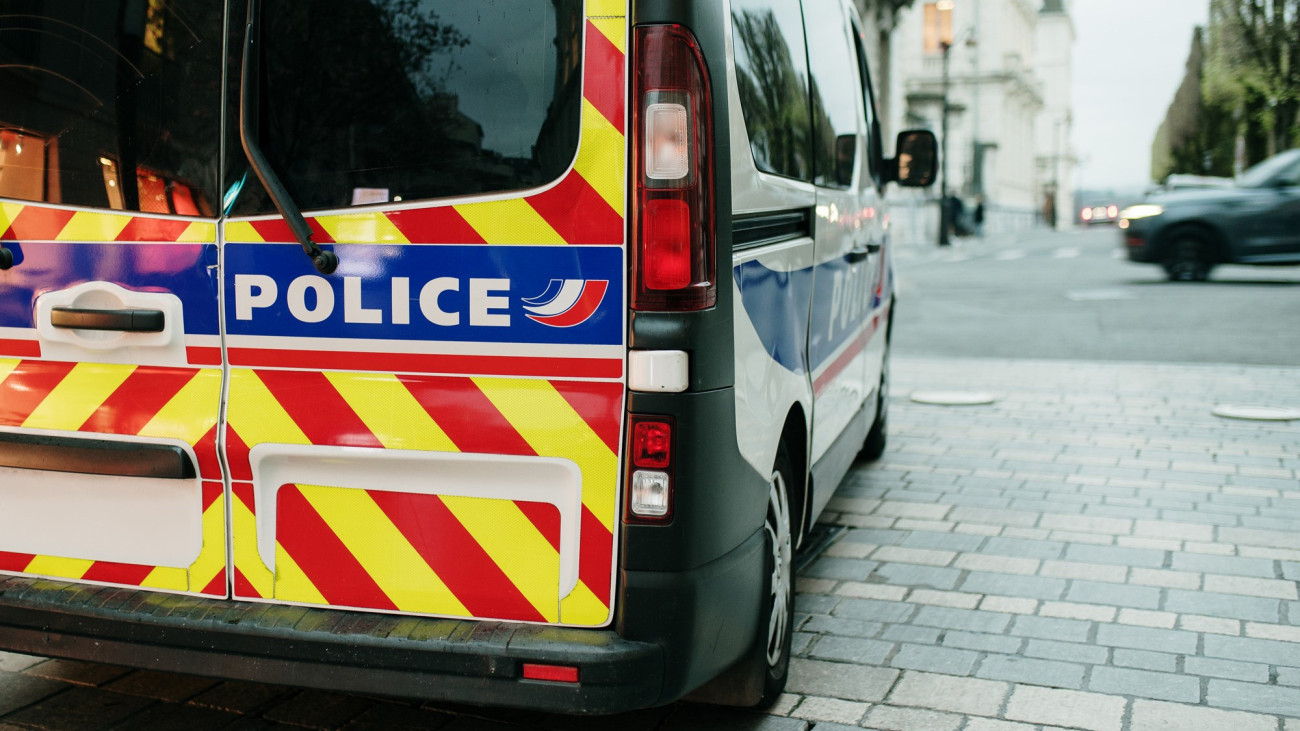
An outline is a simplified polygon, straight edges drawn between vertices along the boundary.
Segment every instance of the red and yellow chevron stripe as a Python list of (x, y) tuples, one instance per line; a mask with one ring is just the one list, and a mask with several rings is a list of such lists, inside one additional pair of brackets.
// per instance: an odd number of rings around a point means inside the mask
[(0, 571), (221, 596), (227, 596), (225, 508), (221, 470), (216, 451), (217, 418), (221, 395), (221, 370), (41, 361), (0, 358), (0, 426), (69, 432), (114, 434), (179, 440), (194, 447), (201, 482), (202, 548), (198, 559), (187, 568), (122, 564), (79, 557), (0, 553)]
[[(449, 616), (540, 621), (589, 626), (606, 623), (610, 613), (623, 387), (619, 382), (570, 382), (523, 379), (439, 377), (345, 372), (304, 372), (236, 369), (231, 372), (227, 449), (233, 485), (232, 514), (236, 596)], [(558, 597), (561, 517), (553, 505), (537, 502), (292, 483), (275, 486), (276, 555), (274, 572), (258, 554), (257, 503), (248, 451), (260, 444), (336, 446), (547, 457), (569, 460), (580, 469), (582, 494), (577, 587), (565, 597)]]
[(200, 220), (171, 217), (159, 218), (136, 214), (74, 209), (12, 202), (0, 202), (0, 239), (25, 241), (110, 242), (155, 242), (214, 243), (216, 239), (216, 224), (211, 220)]
[[(625, 237), (625, 110), (626, 0), (589, 0), (587, 5), (580, 142), (576, 160), (569, 172), (552, 186), (529, 196), (447, 206), (435, 206), (397, 211), (372, 211), (314, 216), (308, 220), (317, 243), (394, 244), (622, 245)], [(291, 242), (295, 240), (283, 219), (276, 217), (257, 220), (231, 221), (225, 225), (225, 240), (235, 242)]]

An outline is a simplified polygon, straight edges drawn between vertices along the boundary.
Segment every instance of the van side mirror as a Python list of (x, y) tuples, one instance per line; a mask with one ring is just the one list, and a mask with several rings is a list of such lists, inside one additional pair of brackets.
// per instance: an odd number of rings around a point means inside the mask
[(893, 180), (905, 187), (925, 187), (934, 183), (937, 176), (938, 145), (935, 135), (930, 130), (908, 130), (898, 133), (896, 149), (896, 157), (888, 162), (886, 168), (887, 180)]

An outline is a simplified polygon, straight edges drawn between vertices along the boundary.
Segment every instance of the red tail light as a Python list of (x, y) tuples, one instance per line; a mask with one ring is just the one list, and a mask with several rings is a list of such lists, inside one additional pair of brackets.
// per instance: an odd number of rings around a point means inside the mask
[(665, 523), (671, 521), (673, 504), (673, 423), (668, 417), (633, 415), (629, 422), (628, 494), (625, 521), (631, 523)]
[(713, 208), (709, 197), (713, 182), (711, 97), (702, 53), (692, 33), (678, 25), (638, 26), (634, 35), (633, 174), (632, 234), (634, 239), (632, 307), (639, 310), (684, 311), (706, 309), (716, 304), (716, 273)]

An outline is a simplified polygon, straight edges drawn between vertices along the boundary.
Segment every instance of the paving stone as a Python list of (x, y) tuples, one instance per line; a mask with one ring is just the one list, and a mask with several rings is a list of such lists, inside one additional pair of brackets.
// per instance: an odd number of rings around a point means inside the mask
[(1122, 624), (1172, 629), (1176, 626), (1178, 615), (1172, 613), (1126, 608), (1120, 610), (1116, 621)]
[(1131, 533), (1133, 528), (1133, 521), (1128, 519), (1097, 516), (1077, 515), (1062, 515), (1044, 514), (1037, 525), (1042, 528), (1091, 533), (1101, 533), (1113, 535), (1126, 535)]
[(968, 720), (965, 731), (1036, 731), (1040, 727), (1013, 722), (993, 719), (977, 718), (972, 718)]
[(955, 552), (978, 551), (986, 539), (980, 536), (956, 534), (945, 532), (913, 531), (905, 534), (899, 544), (900, 546), (941, 550)]
[(982, 661), (976, 675), (983, 678), (1062, 688), (1078, 689), (1082, 687), (1085, 667), (1079, 664), (1006, 655), (988, 655)]
[(1179, 616), (1178, 628), (1191, 631), (1230, 635), (1241, 635), (1241, 622), (1237, 620), (1184, 614)]
[(1040, 517), (1037, 512), (979, 508), (975, 507), (956, 507), (946, 516), (952, 520), (962, 522), (975, 522), (1008, 526), (1032, 527), (1036, 525)]
[(1198, 642), (1198, 634), (1190, 632), (1112, 624), (1102, 624), (1098, 626), (1096, 642), (1101, 645), (1192, 655), (1196, 653)]
[[(812, 725), (803, 719), (781, 717), (743, 711), (732, 708), (685, 703), (675, 705), (660, 727), (664, 731), (808, 731)], [(518, 726), (510, 726), (509, 731), (518, 731)]]
[(952, 565), (956, 568), (977, 571), (1012, 574), (1031, 575), (1037, 573), (1041, 562), (1037, 559), (1009, 556), (970, 553), (966, 553), (958, 556)]
[(55, 694), (67, 690), (70, 686), (66, 683), (49, 679), (5, 672), (0, 674), (0, 716), (36, 702)]
[(959, 586), (962, 591), (1003, 596), (1021, 597), (1048, 600), (1061, 598), (1066, 589), (1067, 581), (1060, 579), (1032, 576), (1023, 576), (971, 571)]
[(916, 609), (915, 605), (903, 602), (895, 602), (861, 599), (843, 599), (833, 611), (833, 616), (852, 619), (892, 623), (904, 622), (910, 617)]
[(105, 689), (120, 693), (145, 697), (168, 702), (176, 702), (188, 699), (218, 684), (218, 680), (196, 676), (150, 671), (134, 671), (105, 685)]
[(191, 699), (188, 703), (243, 714), (255, 713), (288, 695), (292, 691), (283, 687), (265, 684), (242, 682), (223, 682), (215, 687), (205, 691)]
[(1035, 616), (1021, 615), (1016, 617), (1011, 628), (1011, 634), (1021, 636), (1062, 641), (1082, 642), (1086, 641), (1092, 626), (1089, 622), (1076, 620)]
[(841, 601), (841, 597), (815, 594), (801, 593), (796, 595), (796, 611), (805, 614), (829, 614)]
[[(1270, 670), (1267, 664), (1251, 663), (1195, 656), (1184, 658), (1184, 672), (1188, 674), (1260, 683), (1268, 683), (1270, 675)], [(1279, 683), (1281, 683), (1281, 669), (1279, 669)]]
[(978, 607), (986, 611), (1019, 614), (1032, 614), (1036, 612), (1038, 607), (1038, 601), (1033, 599), (991, 596), (985, 596)]
[[(919, 728), (929, 731), (957, 731), (962, 725), (964, 719), (960, 716), (935, 711), (913, 708), (899, 708), (890, 706), (878, 705), (871, 708), (862, 722), (867, 727), (884, 731), (914, 731)], [(825, 728), (818, 725), (818, 729)]]
[(910, 591), (907, 587), (861, 582), (840, 582), (834, 593), (843, 596), (890, 601), (902, 601)]
[(1193, 614), (1272, 623), (1279, 623), (1282, 604), (1279, 600), (1214, 593), (1203, 591), (1195, 592), (1173, 589), (1167, 589), (1164, 609), (1182, 614)]
[(895, 647), (894, 643), (884, 641), (826, 635), (818, 639), (810, 654), (816, 658), (872, 665), (882, 664)]
[(903, 642), (927, 645), (937, 644), (943, 633), (943, 630), (928, 627), (905, 625), (893, 625), (886, 628), (881, 635), (881, 639), (897, 642)]
[(904, 669), (924, 671), (954, 675), (969, 675), (979, 657), (979, 653), (958, 649), (908, 644), (900, 646), (899, 651), (890, 662), (892, 666)]
[(902, 546), (883, 546), (872, 554), (872, 560), (883, 562), (897, 562), (936, 566), (945, 566), (951, 563), (957, 555), (954, 551), (943, 551)]
[[(380, 702), (355, 718), (343, 727), (343, 731), (421, 731), (425, 729), (438, 729), (452, 721), (454, 717), (436, 710), (397, 702)], [(658, 708), (645, 711), (636, 711), (605, 719), (607, 728), (610, 720), (614, 720), (621, 731), (647, 731), (657, 728), (670, 709)], [(548, 714), (537, 721), (537, 728), (571, 731), (595, 731), (601, 727), (596, 724), (596, 717), (583, 718)]]
[(980, 651), (1008, 654), (1018, 654), (1023, 642), (1021, 638), (1002, 635), (956, 631), (950, 631), (944, 634), (942, 642), (944, 646)]
[(372, 706), (374, 702), (355, 696), (309, 690), (300, 692), (278, 703), (262, 715), (268, 719), (288, 724), (306, 726), (310, 728), (336, 728), (342, 726)]
[[(187, 731), (214, 731), (227, 728), (241, 720), (241, 716), (212, 709), (174, 703), (165, 703), (148, 708), (128, 718), (118, 729), (183, 729)], [(389, 726), (392, 731), (402, 731), (399, 727)], [(437, 727), (430, 724), (423, 727), (432, 729)], [(350, 728), (348, 731), (365, 731)]]
[(16, 653), (0, 651), (0, 672), (18, 672), (37, 664), (45, 661), (47, 658)]
[(1300, 598), (1294, 581), (1282, 580), (1269, 578), (1265, 579), (1249, 577), (1227, 576), (1206, 573), (1204, 579), (1204, 591), (1238, 595), (1243, 595), (1290, 600)]
[[(1289, 667), (1279, 667), (1277, 670), (1277, 682), (1282, 685), (1295, 686), (1300, 686), (1300, 668)], [(1244, 680), (1251, 680), (1248, 678), (1240, 678)]]
[(1165, 552), (1151, 549), (1129, 548), (1080, 544), (1069, 544), (1064, 555), (1066, 560), (1088, 563), (1107, 564), (1126, 566), (1141, 566), (1151, 568), (1162, 568), (1165, 560)]
[(1065, 597), (1070, 601), (1146, 609), (1155, 609), (1159, 607), (1161, 590), (1157, 588), (1122, 584), (1076, 580), (1072, 583)]
[(1203, 578), (1202, 574), (1158, 569), (1139, 568), (1135, 567), (1130, 570), (1129, 582), (1135, 584), (1168, 588), (1176, 588), (1190, 590), (1200, 589)]
[(1116, 648), (1112, 654), (1112, 663), (1116, 666), (1132, 668), (1156, 672), (1171, 673), (1177, 672), (1178, 656), (1172, 654), (1122, 648)]
[(1275, 665), (1293, 665), (1300, 654), (1300, 649), (1293, 643), (1279, 641), (1217, 635), (1204, 635), (1202, 655), (1246, 662), (1265, 663)]
[(1133, 531), (1134, 535), (1156, 538), (1168, 538), (1180, 540), (1207, 541), (1214, 541), (1214, 527), (1205, 525), (1156, 520), (1138, 520), (1134, 522)]
[(1038, 612), (1042, 616), (1090, 621), (1105, 622), (1114, 621), (1117, 611), (1114, 607), (1066, 602), (1045, 602)]
[(1017, 685), (1013, 691), (1004, 715), (1007, 719), (1083, 729), (1090, 731), (1119, 731), (1127, 703), (1124, 698), (1069, 690)]
[(839, 617), (813, 616), (801, 627), (804, 631), (812, 633), (824, 633), (855, 637), (869, 638), (877, 636), (884, 627), (883, 623), (843, 618)]
[(1124, 582), (1128, 573), (1127, 567), (1100, 564), (1082, 563), (1066, 561), (1045, 561), (1042, 566), (1041, 575), (1051, 577), (1066, 579), (1078, 579), (1119, 583)]
[(1222, 710), (1168, 702), (1139, 699), (1133, 701), (1129, 731), (1224, 731), (1228, 729), (1235, 731), (1276, 731), (1278, 721), (1270, 716)]
[(22, 672), (26, 675), (64, 681), (75, 685), (100, 686), (126, 674), (131, 671), (126, 668), (96, 663), (57, 659), (53, 659), (30, 666)]
[(73, 687), (64, 692), (47, 696), (20, 710), (5, 716), (5, 720), (18, 726), (41, 729), (47, 731), (78, 731), (95, 728), (108, 728), (132, 716), (153, 702), (147, 699), (114, 693), (93, 687)]
[(855, 559), (847, 559), (823, 556), (803, 571), (804, 575), (816, 578), (830, 579), (844, 581), (865, 581), (878, 565), (874, 562)]
[(944, 590), (950, 590), (955, 588), (961, 576), (961, 571), (952, 568), (934, 567), (911, 564), (886, 563), (875, 569), (875, 574), (884, 579), (890, 584), (912, 587), (925, 587)]
[(1089, 684), (1089, 689), (1101, 693), (1132, 695), (1150, 698), (1196, 704), (1200, 699), (1200, 683), (1197, 677), (1133, 669), (1102, 666), (1094, 668)]
[(1009, 687), (1006, 683), (970, 678), (963, 678), (913, 671), (906, 671), (887, 699), (890, 704), (898, 706), (921, 706), (932, 709), (977, 716), (992, 716), (997, 714)]
[(1047, 560), (1060, 558), (1065, 549), (1066, 543), (1040, 540), (1031, 540), (1001, 536), (987, 539), (982, 549), (982, 553), (1000, 555), (1019, 556)]
[(1103, 664), (1107, 662), (1111, 651), (1104, 647), (1086, 644), (1062, 642), (1042, 639), (1030, 639), (1027, 644), (1023, 654), (1031, 657), (1072, 662), (1080, 662), (1090, 664)]
[(810, 720), (857, 725), (871, 706), (867, 703), (840, 700), (836, 698), (814, 697), (810, 696), (805, 698), (791, 713), (792, 716)]
[(1002, 633), (1011, 622), (1011, 615), (974, 610), (967, 610), (929, 606), (923, 606), (912, 621), (916, 624), (951, 629), (995, 633)]
[(849, 700), (873, 702), (882, 700), (898, 676), (899, 670), (856, 666), (848, 664), (793, 658), (790, 663), (788, 689), (792, 692)]
[(1300, 688), (1273, 686), (1220, 679), (1210, 679), (1207, 686), (1206, 703), (1213, 706), (1292, 717), (1300, 717)]

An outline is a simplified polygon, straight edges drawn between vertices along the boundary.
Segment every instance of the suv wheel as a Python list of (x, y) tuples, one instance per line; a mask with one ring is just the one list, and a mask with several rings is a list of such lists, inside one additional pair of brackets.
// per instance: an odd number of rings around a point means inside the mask
[(1169, 280), (1174, 282), (1185, 281), (1206, 281), (1214, 264), (1210, 261), (1210, 247), (1204, 236), (1194, 229), (1187, 228), (1173, 232), (1163, 266)]
[(756, 707), (766, 708), (776, 701), (786, 686), (789, 668), (794, 615), (793, 536), (790, 510), (789, 493), (793, 473), (786, 446), (781, 444), (769, 483), (768, 507), (764, 525), (766, 586), (763, 595), (766, 609), (760, 619), (759, 632), (755, 649), (759, 651), (765, 668), (762, 697)]

